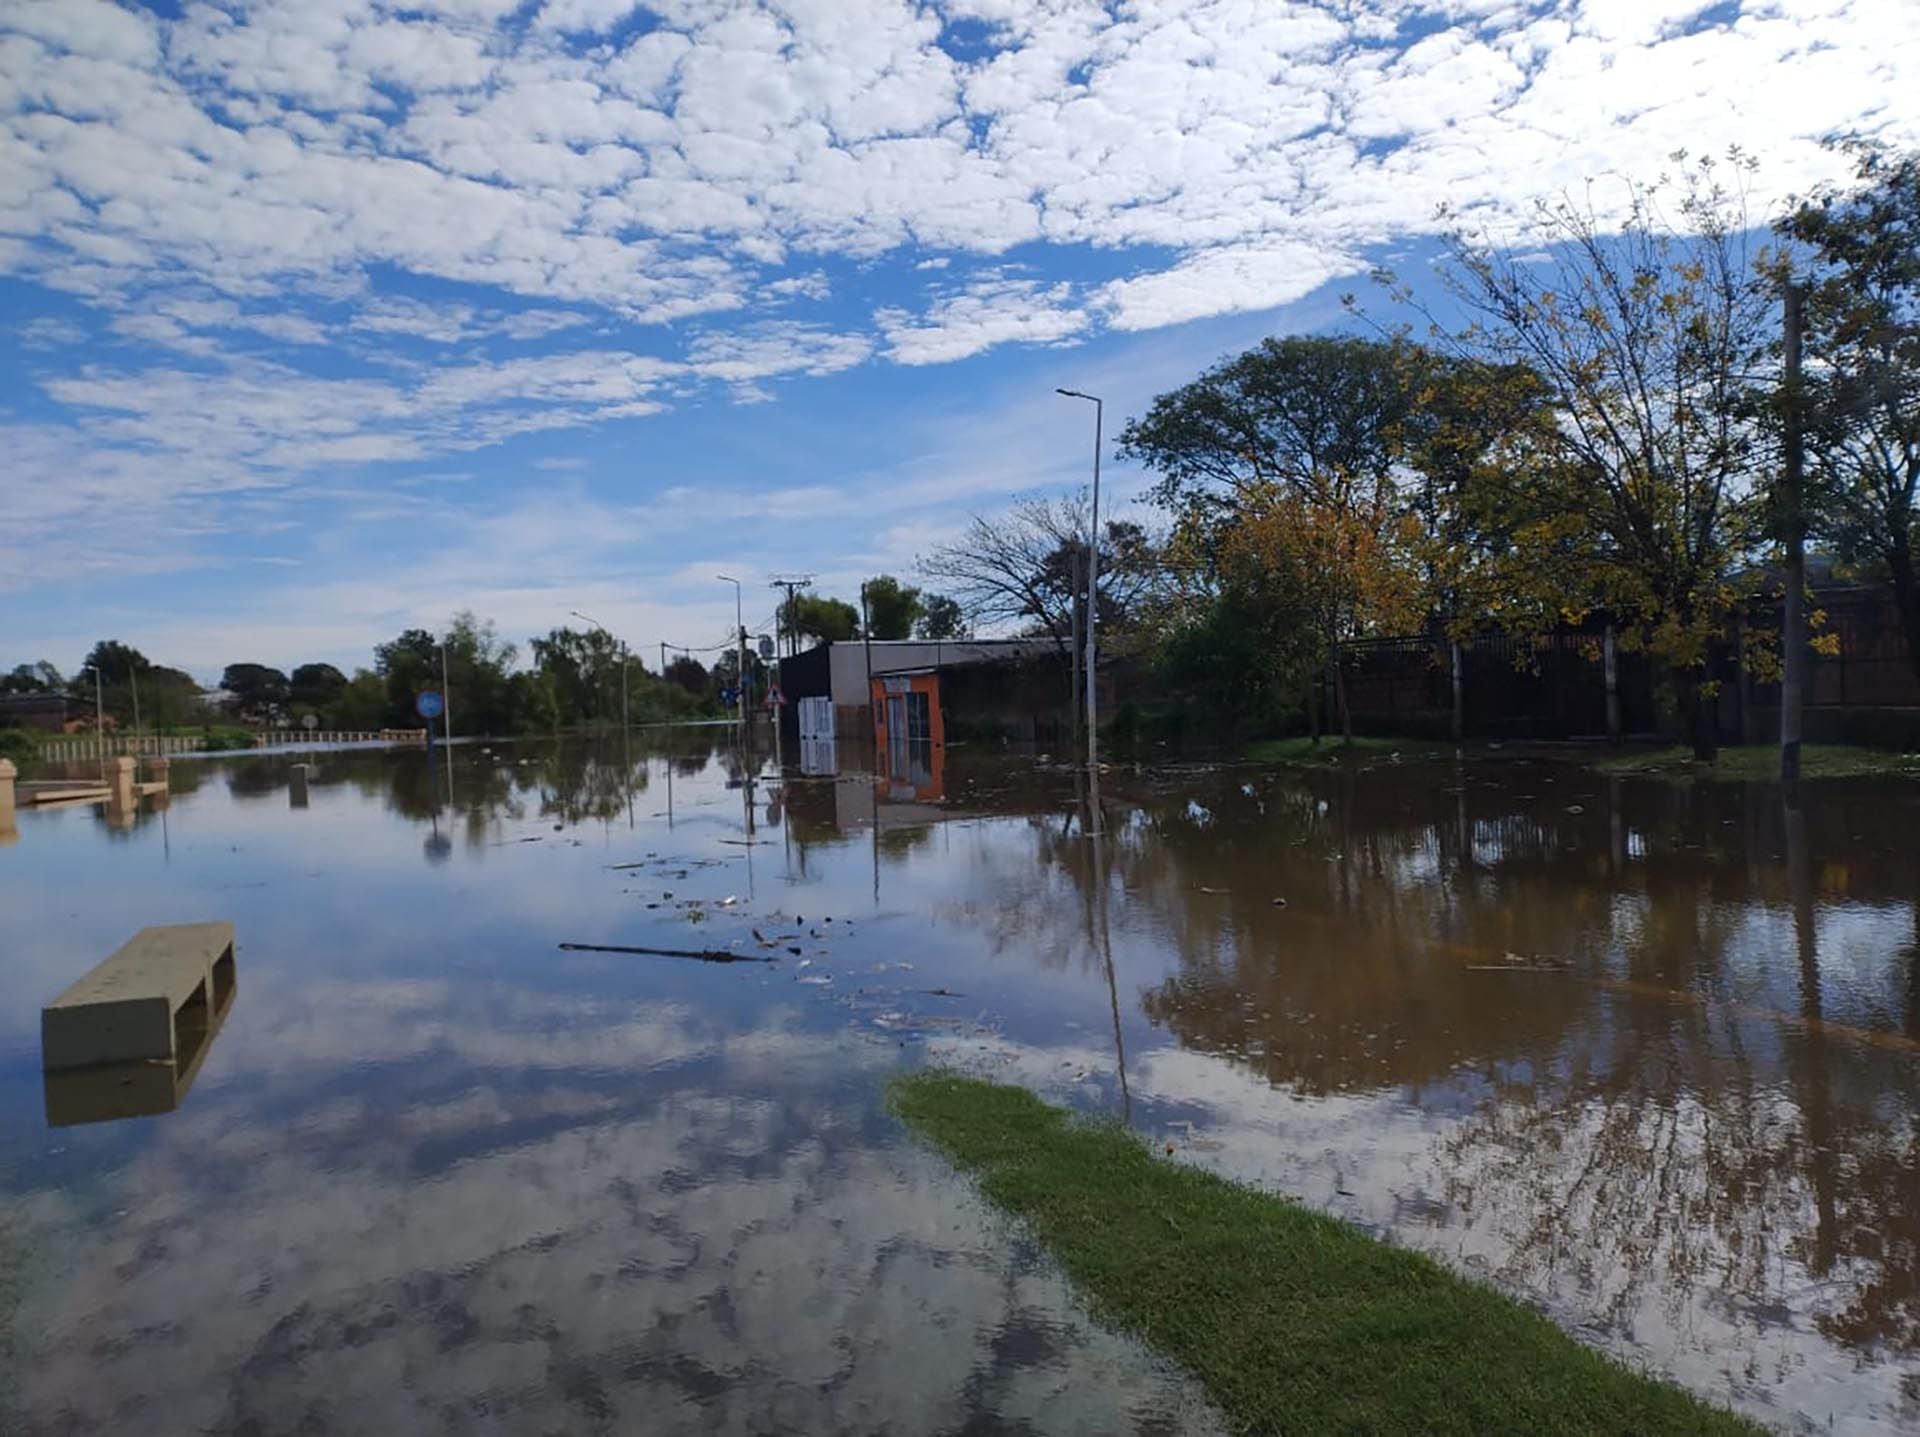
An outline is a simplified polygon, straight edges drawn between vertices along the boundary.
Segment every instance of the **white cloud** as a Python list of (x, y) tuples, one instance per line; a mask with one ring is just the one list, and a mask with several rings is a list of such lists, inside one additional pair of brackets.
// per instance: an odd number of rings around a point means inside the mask
[[(172, 19), (96, 0), (19, 0), (0, 9), (0, 273), (66, 297), (18, 330), (34, 392), (6, 416), (10, 474), (35, 476), (5, 543), (8, 575), (192, 563), (230, 531), (281, 523), (324, 473), (467, 452), (511, 437), (641, 416), (720, 384), (740, 403), (771, 399), (781, 376), (830, 375), (868, 362), (937, 365), (1008, 344), (1047, 346), (1273, 308), (1362, 267), (1380, 246), (1431, 235), (1440, 202), (1495, 228), (1514, 224), (1532, 198), (1605, 174), (1655, 175), (1677, 146), (1716, 152), (1735, 140), (1762, 158), (1760, 205), (1838, 172), (1819, 137), (1854, 130), (1919, 142), (1920, 6), (1905, 0), (1553, 0), (1152, 0), (1120, 8), (1090, 0), (657, 0), (643, 34), (627, 0), (192, 4)], [(973, 448), (958, 440), (923, 482), (962, 495)], [(959, 20), (974, 40), (951, 55), (939, 40)], [(69, 349), (103, 333), (112, 345), (77, 360)]]
[(788, 322), (759, 325), (751, 329), (704, 334), (693, 340), (689, 352), (689, 368), (703, 377), (729, 382), (742, 382), (793, 373), (824, 375), (850, 368), (868, 359), (874, 345), (864, 335), (836, 333), (816, 326)]
[(43, 317), (20, 323), (16, 332), (23, 347), (31, 349), (52, 349), (80, 344), (89, 337), (85, 327), (70, 320)]
[[(1426, 228), (1438, 198), (1517, 213), (1524, 199), (1608, 168), (1648, 173), (1679, 143), (1710, 150), (1736, 139), (1768, 157), (1774, 190), (1797, 188), (1832, 167), (1811, 142), (1856, 127), (1911, 140), (1918, 130), (1899, 77), (1920, 57), (1920, 11), (1897, 0), (1748, 0), (1732, 22), (1701, 28), (1694, 0), (1569, 0), (1552, 8), (1375, 2), (1335, 10), (1283, 0), (1172, 0), (1112, 16), (1103, 5), (841, 0), (837, 3), (665, 5), (660, 28), (598, 44), (632, 12), (621, 0), (572, 0), (543, 7), (531, 32), (496, 27), (507, 4), (436, 8), (401, 20), (375, 5), (337, 9), (281, 0), (154, 21), (107, 5), (40, 2), (11, 8), (0, 58), (0, 108), (9, 137), (0, 183), (17, 236), (4, 262), (78, 292), (113, 291), (166, 272), (235, 292), (387, 267), (658, 321), (728, 311), (794, 283), (760, 271), (794, 251), (868, 257), (911, 245), (988, 256), (1025, 241), (1170, 246), (1187, 259), (1297, 245), (1345, 256), (1364, 243)], [(937, 46), (943, 19), (981, 19), (997, 27), (986, 55), (958, 61)], [(1399, 21), (1447, 22), (1403, 51), (1389, 43)]]
[(455, 303), (434, 304), (400, 295), (374, 297), (362, 303), (348, 324), (352, 329), (369, 333), (406, 335), (448, 345), (502, 335), (513, 340), (533, 340), (589, 323), (590, 316), (576, 311), (537, 309), (502, 311)]
[(1114, 329), (1129, 330), (1156, 328), (1221, 313), (1273, 308), (1304, 296), (1327, 280), (1362, 268), (1359, 262), (1333, 251), (1296, 242), (1256, 248), (1224, 247), (1199, 252), (1163, 271), (1110, 282), (1098, 296)]
[(919, 317), (891, 307), (875, 314), (889, 344), (888, 356), (903, 364), (918, 365), (952, 362), (1006, 342), (1055, 343), (1080, 335), (1089, 325), (1089, 315), (1075, 304), (1073, 286), (1068, 283), (1049, 284), (987, 272), (957, 292), (942, 297)]

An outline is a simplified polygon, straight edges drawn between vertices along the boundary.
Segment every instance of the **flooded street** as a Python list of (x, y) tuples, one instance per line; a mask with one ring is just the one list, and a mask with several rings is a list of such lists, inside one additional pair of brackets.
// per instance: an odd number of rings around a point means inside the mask
[[(720, 730), (687, 731), (624, 755), (543, 744), (318, 755), (300, 781), (288, 755), (174, 762), (172, 800), (117, 822), (99, 808), (23, 813), (0, 867), (8, 929), (0, 1015), (0, 1299), (10, 1312), (0, 1426), (30, 1432), (1205, 1431), (1213, 1418), (1180, 1375), (1087, 1319), (1050, 1265), (888, 1117), (887, 1075), (932, 1058), (1118, 1116), (1179, 1155), (1345, 1216), (1533, 1302), (1589, 1342), (1788, 1430), (1894, 1433), (1920, 1422), (1920, 784), (1819, 783), (1793, 813), (1772, 787), (1614, 779), (1547, 763), (1413, 764), (1313, 773), (1243, 766), (1117, 767), (1099, 776), (959, 747), (900, 755), (879, 778), (846, 746), (741, 765)], [(146, 924), (232, 920), (238, 993), (179, 1086), (78, 1094), (41, 1075), (39, 1008)], [(707, 962), (594, 947), (667, 949), (766, 961)]]

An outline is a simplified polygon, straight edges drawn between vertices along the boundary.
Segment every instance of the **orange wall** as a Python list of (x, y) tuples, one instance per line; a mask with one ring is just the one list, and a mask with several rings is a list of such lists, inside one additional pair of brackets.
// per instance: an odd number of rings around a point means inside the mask
[[(914, 675), (906, 681), (911, 691), (927, 695), (929, 707), (929, 736), (935, 745), (944, 745), (944, 722), (941, 708), (939, 675), (935, 674)], [(888, 741), (886, 700), (889, 695), (884, 677), (876, 676), (871, 681), (871, 700), (874, 718), (875, 742), (883, 745)]]

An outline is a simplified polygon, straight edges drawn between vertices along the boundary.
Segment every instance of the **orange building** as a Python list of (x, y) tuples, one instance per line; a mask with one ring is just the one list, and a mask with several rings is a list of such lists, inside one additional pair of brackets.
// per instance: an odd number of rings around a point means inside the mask
[(871, 682), (870, 701), (874, 718), (876, 747), (886, 750), (897, 744), (930, 742), (935, 745), (944, 745), (945, 739), (941, 704), (940, 675), (936, 669), (873, 676)]

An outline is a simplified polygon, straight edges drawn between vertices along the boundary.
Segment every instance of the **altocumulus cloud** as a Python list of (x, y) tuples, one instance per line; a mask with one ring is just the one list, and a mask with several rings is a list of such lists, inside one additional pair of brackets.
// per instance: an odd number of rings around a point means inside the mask
[(15, 0), (0, 10), (0, 267), (25, 311), (14, 335), (26, 400), (0, 415), (17, 485), (61, 490), (22, 507), (0, 562), (37, 548), (73, 564), (127, 563), (138, 535), (205, 533), (274, 508), (260, 497), (319, 467), (427, 459), (531, 433), (654, 414), (712, 386), (742, 402), (767, 398), (765, 386), (864, 366), (948, 364), (999, 346), (1063, 345), (1287, 303), (1433, 227), (1443, 201), (1476, 223), (1517, 227), (1531, 198), (1605, 173), (1654, 174), (1675, 148), (1743, 147), (1766, 158), (1761, 182), (1777, 195), (1836, 173), (1822, 137), (1857, 130), (1912, 143), (1920, 118), (1900, 79), (1920, 72), (1920, 6), (1909, 0), (1084, 0), (547, 0), (271, 0), (184, 4), (171, 18), (104, 0)]

